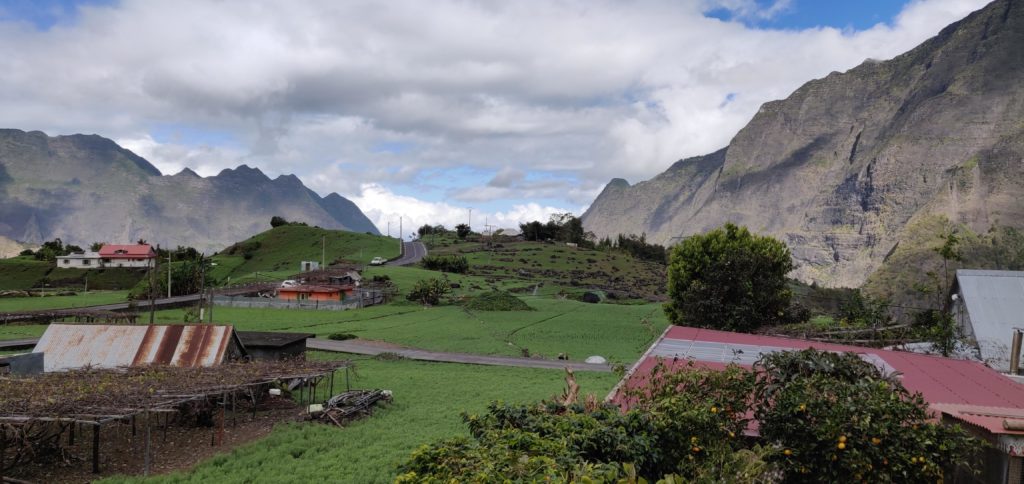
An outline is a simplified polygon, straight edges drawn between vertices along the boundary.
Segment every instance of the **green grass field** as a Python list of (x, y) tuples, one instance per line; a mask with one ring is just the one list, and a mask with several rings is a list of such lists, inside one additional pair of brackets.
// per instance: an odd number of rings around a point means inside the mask
[(26, 290), (45, 286), (52, 289), (63, 288), (83, 290), (87, 282), (90, 289), (111, 290), (121, 290), (133, 288), (145, 276), (145, 271), (122, 268), (92, 269), (88, 270), (63, 268), (56, 268), (53, 262), (38, 261), (28, 257), (16, 257), (7, 259), (0, 259), (0, 290)]
[[(521, 356), (525, 347), (531, 355), (554, 359), (560, 353), (567, 353), (572, 360), (582, 360), (591, 355), (602, 355), (610, 361), (632, 363), (668, 324), (659, 304), (631, 305), (590, 304), (562, 299), (523, 297), (536, 311), (489, 312), (468, 312), (457, 306), (424, 307), (409, 303), (383, 305), (349, 311), (327, 311), (280, 309), (215, 308), (215, 322), (233, 325), (242, 330), (312, 332), (323, 338), (335, 332), (351, 333), (363, 339), (378, 340), (427, 350), (495, 355)], [(183, 309), (158, 311), (157, 322), (176, 323), (183, 321)]]
[(225, 249), (212, 258), (216, 264), (209, 276), (221, 283), (227, 283), (229, 276), (232, 282), (247, 282), (255, 279), (256, 272), (271, 279), (281, 279), (300, 272), (300, 261), (321, 261), (322, 253), (327, 263), (343, 260), (365, 265), (376, 256), (390, 258), (398, 256), (400, 250), (399, 241), (388, 237), (294, 225), (285, 225), (263, 232)]
[(0, 298), (0, 312), (24, 311), (41, 309), (68, 308), (101, 305), (127, 301), (128, 291), (91, 291), (87, 293), (79, 293), (74, 296), (19, 297), (15, 298)]
[[(463, 411), (482, 412), (490, 401), (499, 400), (516, 403), (532, 402), (560, 394), (564, 387), (564, 373), (556, 370), (523, 369), (426, 362), (357, 360), (357, 377), (352, 380), (354, 388), (384, 388), (394, 391), (394, 403), (371, 416), (342, 429), (320, 424), (282, 424), (268, 437), (202, 463), (191, 471), (146, 479), (134, 478), (112, 478), (102, 482), (148, 482), (161, 483), (206, 482), (234, 483), (249, 482), (304, 482), (381, 483), (393, 481), (397, 468), (418, 446), (438, 439), (467, 434), (459, 414)], [(611, 373), (578, 372), (577, 378), (582, 394), (592, 393), (602, 399), (619, 378)]]

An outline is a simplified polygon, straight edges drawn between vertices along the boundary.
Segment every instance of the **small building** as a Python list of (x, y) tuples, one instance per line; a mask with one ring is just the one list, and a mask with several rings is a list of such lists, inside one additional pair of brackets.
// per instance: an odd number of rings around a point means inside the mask
[(316, 301), (342, 301), (343, 288), (339, 287), (325, 286), (300, 285), (289, 287), (282, 287), (277, 290), (279, 300)]
[(952, 292), (950, 300), (950, 310), (967, 341), (975, 347), (983, 361), (999, 371), (1006, 372), (1010, 371), (1011, 344), (1015, 328), (1024, 327), (1024, 271), (968, 270), (957, 270)]
[(329, 279), (331, 285), (346, 286), (358, 286), (361, 284), (362, 278), (358, 271), (351, 270), (340, 276), (330, 276)]
[(320, 269), (320, 263), (317, 261), (300, 261), (300, 272), (306, 272), (315, 271)]
[(56, 262), (57, 268), (66, 268), (89, 269), (102, 267), (102, 258), (98, 252), (84, 252), (82, 253), (74, 253), (57, 257)]
[(115, 368), (154, 365), (165, 365), (185, 367), (209, 367), (246, 356), (246, 351), (231, 325), (97, 325), (50, 324), (34, 348), (32, 353), (42, 353), (44, 372), (64, 371), (88, 367), (97, 368)]
[(157, 255), (153, 247), (148, 244), (120, 245), (114, 244), (104, 244), (99, 252), (103, 267), (148, 268), (154, 266)]
[(306, 349), (306, 339), (315, 337), (315, 334), (305, 333), (277, 332), (238, 331), (237, 334), (251, 359), (258, 360), (280, 360), (300, 357), (304, 356)]

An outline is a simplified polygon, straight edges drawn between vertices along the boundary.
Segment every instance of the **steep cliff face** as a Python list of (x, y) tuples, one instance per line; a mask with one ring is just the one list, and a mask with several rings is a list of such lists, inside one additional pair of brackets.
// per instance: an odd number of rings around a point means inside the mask
[(24, 242), (36, 243), (56, 237), (79, 245), (99, 241), (132, 241), (143, 238), (155, 243), (191, 245), (204, 250), (216, 250), (268, 228), (273, 214), (327, 228), (379, 233), (355, 204), (336, 194), (321, 197), (307, 188), (293, 175), (284, 175), (272, 180), (259, 170), (245, 165), (224, 171), (213, 177), (204, 178), (187, 169), (173, 176), (164, 176), (147, 161), (105, 138), (81, 135), (49, 137), (43, 133), (0, 129), (0, 236)]
[(897, 245), (906, 226), (916, 217), (941, 214), (980, 233), (995, 225), (1024, 226), (1024, 12), (1024, 0), (998, 0), (947, 28), (908, 53), (884, 62), (869, 61), (845, 73), (835, 73), (804, 85), (785, 100), (766, 103), (725, 149), (710, 155), (683, 160), (653, 179), (630, 186), (621, 180), (612, 181), (583, 216), (584, 226), (599, 236), (644, 232), (655, 242), (670, 243), (676, 237), (701, 232), (730, 221), (786, 240), (798, 261), (797, 278), (830, 286), (858, 286)]

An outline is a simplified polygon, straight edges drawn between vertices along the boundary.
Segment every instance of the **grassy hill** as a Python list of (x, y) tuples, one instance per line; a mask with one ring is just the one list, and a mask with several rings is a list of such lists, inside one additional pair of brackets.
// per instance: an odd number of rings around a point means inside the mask
[(365, 264), (377, 256), (388, 258), (397, 257), (400, 251), (399, 240), (389, 237), (295, 225), (283, 225), (261, 233), (226, 248), (212, 258), (216, 265), (210, 275), (218, 282), (227, 282), (228, 278), (233, 282), (256, 280), (258, 271), (261, 279), (265, 276), (279, 279), (300, 272), (300, 261), (321, 261), (322, 249), (327, 264), (343, 261)]
[(487, 239), (461, 241), (449, 236), (425, 239), (431, 255), (455, 254), (465, 256), (469, 264), (469, 274), (480, 277), (505, 289), (519, 288), (532, 293), (536, 287), (537, 294), (554, 294), (562, 291), (572, 293), (587, 290), (597, 290), (618, 299), (662, 300), (666, 290), (666, 265), (638, 259), (623, 251), (613, 250), (600, 251), (567, 246), (561, 243), (533, 242), (497, 237), (488, 243)]
[(0, 259), (0, 290), (26, 290), (45, 286), (49, 288), (82, 290), (88, 281), (89, 290), (121, 290), (133, 288), (145, 275), (145, 270), (125, 268), (79, 269), (57, 268), (53, 262), (37, 261), (30, 257), (19, 256), (7, 259)]

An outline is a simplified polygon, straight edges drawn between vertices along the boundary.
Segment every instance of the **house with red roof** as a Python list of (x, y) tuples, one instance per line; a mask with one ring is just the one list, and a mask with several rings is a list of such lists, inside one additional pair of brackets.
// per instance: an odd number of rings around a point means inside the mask
[[(813, 348), (820, 351), (851, 352), (889, 374), (896, 373), (908, 391), (920, 393), (937, 419), (957, 423), (992, 446), (985, 451), (983, 482), (1020, 482), (1024, 475), (1024, 385), (977, 361), (959, 360), (924, 354), (825, 343), (789, 338), (756, 335), (677, 326), (670, 326), (628, 371), (608, 396), (606, 400), (627, 409), (634, 404), (626, 396), (625, 390), (642, 387), (659, 360), (674, 368), (684, 368), (691, 360), (696, 366), (714, 370), (722, 370), (732, 363), (749, 369), (764, 354)], [(756, 435), (756, 424), (749, 432)]]
[(99, 252), (100, 260), (103, 267), (148, 268), (154, 266), (157, 255), (153, 247), (148, 244), (134, 244), (130, 245), (110, 244), (104, 244)]

